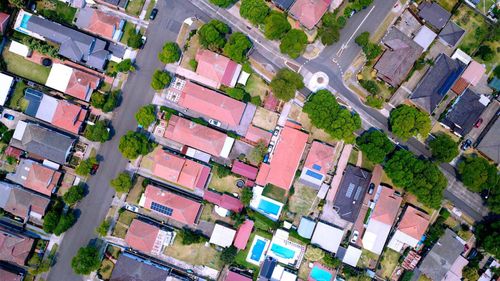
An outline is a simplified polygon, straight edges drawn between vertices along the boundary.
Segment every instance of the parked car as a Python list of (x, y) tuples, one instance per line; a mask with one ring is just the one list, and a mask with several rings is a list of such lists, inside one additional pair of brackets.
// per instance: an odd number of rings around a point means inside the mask
[(221, 122), (217, 120), (211, 119), (210, 118), (208, 122), (210, 122), (208, 123), (214, 126), (219, 127), (221, 126)]
[(375, 186), (374, 183), (370, 183), (368, 190), (368, 194), (371, 194), (369, 195), (373, 194)]
[(156, 9), (155, 7), (154, 10), (153, 8), (149, 17), (150, 20), (154, 20), (156, 18), (158, 11), (157, 7)]
[(92, 167), (90, 174), (93, 175), (96, 173), (99, 167), (99, 164), (94, 164)]
[(274, 147), (273, 145), (269, 145), (267, 152), (270, 153), (271, 153)]
[(281, 130), (277, 127), (273, 132), (273, 136), (278, 136), (280, 131)]
[(142, 36), (141, 39), (142, 44), (141, 45), (141, 49), (145, 46), (147, 39), (147, 37), (146, 36)]
[(462, 151), (463, 150), (466, 150), (472, 146), (472, 140), (470, 139), (466, 139), (461, 146)]
[(139, 208), (137, 206), (133, 206), (133, 205), (126, 204), (125, 206), (126, 207), (124, 208), (128, 210), (136, 213), (139, 212)]
[(474, 126), (475, 128), (479, 128), (483, 122), (483, 119), (481, 118), (479, 119), (478, 119)]
[(16, 117), (10, 114), (6, 113), (2, 116), (5, 116), (3, 117), (9, 120), (14, 120), (15, 118)]
[(357, 240), (359, 236), (359, 233), (356, 229), (353, 233), (353, 234), (350, 241), (352, 243), (356, 243)]

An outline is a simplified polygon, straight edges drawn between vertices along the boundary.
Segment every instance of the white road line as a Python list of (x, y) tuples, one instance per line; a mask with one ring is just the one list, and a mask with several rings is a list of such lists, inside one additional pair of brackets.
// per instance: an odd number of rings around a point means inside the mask
[(373, 5), (369, 12), (367, 14), (362, 21), (358, 26), (355, 31), (354, 31), (350, 37), (341, 47), (338, 51), (336, 55), (339, 57), (342, 55), (343, 51), (347, 46), (352, 39), (361, 27), (369, 16), (375, 7), (375, 5)]

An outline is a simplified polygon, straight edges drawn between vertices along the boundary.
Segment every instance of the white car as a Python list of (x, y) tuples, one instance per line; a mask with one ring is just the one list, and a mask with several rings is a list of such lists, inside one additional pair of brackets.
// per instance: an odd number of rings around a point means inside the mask
[(359, 233), (356, 229), (353, 233), (352, 237), (351, 238), (350, 242), (354, 244), (354, 242), (355, 244), (359, 236)]
[(210, 122), (208, 123), (214, 126), (219, 127), (221, 126), (221, 122), (217, 120), (211, 119), (210, 118), (208, 122)]
[(126, 209), (132, 212), (138, 213), (139, 211), (139, 207), (127, 204), (125, 205), (125, 209)]

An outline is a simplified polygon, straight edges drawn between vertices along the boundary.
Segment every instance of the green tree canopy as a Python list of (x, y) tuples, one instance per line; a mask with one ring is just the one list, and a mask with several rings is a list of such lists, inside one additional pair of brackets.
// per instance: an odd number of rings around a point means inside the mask
[(479, 223), (476, 227), (476, 234), (477, 244), (479, 248), (483, 249), (497, 258), (500, 258), (500, 221), (495, 220), (493, 221), (483, 221)]
[(500, 177), (498, 174), (498, 170), (495, 165), (490, 164), (487, 160), (481, 157), (477, 156), (468, 156), (463, 159), (458, 165), (458, 171), (461, 181), (471, 190), (475, 192), (480, 192), (483, 190), (489, 189), (497, 186)]
[(237, 87), (238, 88), (229, 88), (225, 90), (226, 94), (233, 98), (242, 101), (249, 101), (251, 97), (250, 96), (245, 90), (245, 89)]
[(120, 90), (116, 90), (108, 93), (103, 94), (99, 92), (94, 92), (91, 97), (91, 105), (96, 108), (100, 109), (104, 112), (110, 112), (115, 109), (118, 105), (121, 93), (121, 91)]
[(56, 210), (52, 209), (45, 214), (43, 222), (43, 230), (47, 233), (53, 233), (55, 228), (56, 228), (60, 218), (60, 210)]
[(368, 32), (364, 32), (362, 33), (356, 37), (355, 42), (356, 43), (361, 47), (366, 56), (368, 60), (371, 60), (377, 57), (382, 51), (381, 47), (377, 44), (370, 42), (369, 37), (370, 37), (370, 33)]
[(198, 232), (196, 232), (190, 229), (185, 227), (186, 228), (182, 228), (179, 232), (180, 237), (181, 235), (181, 243), (184, 245), (188, 245), (200, 243), (204, 241), (206, 239)]
[(325, 13), (322, 18), (321, 21), (322, 24), (318, 30), (318, 36), (320, 37), (321, 41), (324, 45), (331, 45), (337, 42), (340, 38), (340, 29), (342, 29), (346, 23), (346, 19), (341, 16), (337, 18), (336, 13)]
[(281, 41), (280, 46), (280, 51), (285, 54), (289, 55), (292, 58), (297, 58), (305, 51), (308, 41), (307, 36), (304, 31), (297, 29), (293, 29), (288, 31)]
[(264, 29), (264, 34), (266, 38), (272, 40), (276, 40), (281, 39), (291, 28), (290, 22), (289, 23), (285, 14), (277, 11), (271, 11), (265, 19), (264, 24), (265, 24)]
[(269, 13), (270, 9), (264, 0), (242, 0), (240, 8), (240, 15), (244, 18), (250, 21), (253, 25), (258, 25), (264, 22), (265, 19)]
[(359, 146), (362, 152), (366, 154), (367, 158), (372, 162), (377, 163), (382, 163), (388, 154), (392, 152), (395, 146), (389, 139), (386, 134), (378, 130), (369, 130), (371, 131), (366, 131), (360, 136), (356, 140), (357, 145)]
[(103, 143), (110, 139), (110, 134), (108, 126), (106, 125), (106, 121), (102, 120), (98, 120), (95, 124), (96, 125), (87, 125), (84, 132), (84, 136), (89, 140)]
[(252, 48), (252, 43), (248, 37), (244, 34), (240, 32), (236, 32), (230, 36), (228, 41), (225, 45), (223, 51), (226, 56), (235, 61), (239, 63), (244, 63), (247, 59), (247, 52)]
[(211, 3), (217, 6), (224, 8), (226, 8), (230, 6), (236, 2), (236, 0), (210, 0)]
[(218, 20), (213, 20), (203, 25), (198, 31), (199, 38), (200, 40), (200, 44), (205, 48), (209, 49), (213, 51), (218, 51), (222, 50), (226, 43), (226, 36), (230, 31), (229, 26), (223, 22)]
[(88, 176), (91, 172), (94, 165), (98, 164), (96, 157), (90, 157), (86, 159), (81, 161), (77, 166), (75, 169), (76, 174), (83, 176)]
[(429, 134), (431, 127), (431, 122), (429, 116), (425, 113), (412, 106), (406, 105), (401, 105), (391, 111), (389, 120), (390, 124), (391, 130), (395, 135), (406, 141), (411, 137), (419, 135), (425, 137)]
[(285, 101), (289, 101), (295, 97), (295, 92), (303, 88), (304, 86), (303, 77), (298, 73), (286, 68), (282, 68), (284, 69), (279, 70), (275, 77), (271, 80), (270, 87), (274, 95), (279, 99)]
[(173, 42), (168, 42), (164, 44), (164, 45), (161, 52), (158, 55), (158, 59), (163, 63), (167, 64), (176, 62), (180, 59), (181, 55), (181, 51), (177, 43)]
[(63, 195), (63, 199), (66, 204), (71, 205), (72, 205), (80, 201), (85, 195), (85, 190), (83, 186), (81, 185), (74, 185), (69, 188), (67, 192)]
[(447, 185), (447, 181), (445, 177), (436, 165), (428, 160), (417, 159), (411, 152), (404, 150), (397, 150), (386, 163), (384, 167), (387, 174), (394, 184), (395, 185), (403, 188), (407, 191), (415, 195), (420, 202), (429, 207), (434, 208), (438, 208), (442, 202), (443, 192)]
[(67, 213), (63, 214), (62, 214), (56, 227), (53, 232), (55, 235), (59, 236), (63, 233), (70, 229), (76, 222), (77, 219), (73, 210), (70, 209)]
[(354, 132), (361, 127), (361, 120), (358, 114), (350, 112), (349, 110), (339, 105), (334, 96), (329, 90), (320, 90), (313, 94), (305, 104), (303, 108), (303, 112), (307, 113), (313, 125), (318, 128), (322, 129), (332, 137), (336, 139), (343, 139), (349, 142), (355, 141)]
[(87, 275), (94, 271), (98, 269), (101, 263), (98, 248), (91, 246), (87, 246), (85, 247), (81, 247), (71, 261), (71, 266), (73, 270), (76, 274), (83, 275)]
[(221, 256), (220, 258), (223, 264), (229, 264), (233, 263), (237, 253), (237, 251), (236, 247), (232, 246), (226, 248), (221, 252)]
[(149, 127), (152, 123), (156, 121), (156, 117), (155, 106), (153, 105), (148, 105), (141, 107), (135, 115), (136, 120), (139, 125), (145, 128)]
[(167, 87), (170, 83), (172, 78), (168, 72), (161, 70), (156, 70), (153, 74), (151, 84), (151, 86), (154, 90), (159, 91)]
[(133, 184), (132, 180), (130, 176), (127, 172), (121, 172), (115, 179), (111, 180), (110, 185), (114, 188), (116, 192), (121, 193), (126, 193), (129, 191)]
[(145, 155), (149, 153), (152, 148), (152, 144), (145, 135), (137, 132), (132, 131), (128, 131), (126, 134), (121, 137), (119, 144), (119, 150), (125, 158), (130, 159), (136, 159), (140, 155)]
[(248, 157), (249, 161), (255, 164), (259, 164), (263, 161), (264, 157), (267, 152), (267, 144), (263, 141), (259, 141), (251, 151), (247, 157)]
[(141, 47), (143, 43), (142, 38), (143, 34), (140, 32), (138, 32), (134, 29), (130, 29), (128, 32), (129, 37), (128, 37), (127, 41), (127, 45), (132, 48), (137, 49)]
[(495, 56), (495, 52), (487, 45), (481, 45), (478, 49), (476, 53), (476, 56), (480, 57), (482, 60), (487, 62), (492, 60)]
[(111, 225), (111, 218), (106, 218), (108, 219), (103, 220), (99, 226), (95, 230), (97, 234), (101, 237), (107, 236), (106, 235)]
[(249, 205), (251, 200), (253, 197), (253, 192), (251, 188), (244, 187), (242, 190), (241, 201), (245, 207)]
[(449, 162), (453, 160), (459, 153), (458, 147), (458, 143), (453, 140), (450, 136), (444, 133), (439, 134), (433, 139), (429, 142), (429, 146), (430, 146), (433, 158), (441, 162)]
[(133, 64), (131, 59), (124, 59), (116, 65), (116, 71), (126, 73), (130, 72), (135, 70), (135, 68)]

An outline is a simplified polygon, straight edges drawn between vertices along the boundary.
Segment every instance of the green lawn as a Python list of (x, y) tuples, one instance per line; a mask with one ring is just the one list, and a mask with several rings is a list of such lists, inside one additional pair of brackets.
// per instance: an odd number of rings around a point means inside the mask
[(114, 267), (114, 263), (110, 260), (108, 259), (104, 259), (102, 262), (100, 267), (98, 271), (98, 275), (100, 276), (102, 280), (109, 280)]
[(459, 46), (460, 49), (469, 54), (472, 54), (488, 36), (488, 30), (490, 26), (486, 21), (483, 16), (477, 13), (471, 8), (467, 4), (462, 4), (455, 15), (451, 19), (466, 31), (466, 32)]
[(216, 250), (211, 246), (206, 246), (205, 242), (188, 245), (183, 245), (181, 241), (180, 237), (177, 237), (172, 245), (165, 248), (164, 254), (171, 256), (188, 263), (194, 265), (204, 265), (216, 269), (221, 269), (223, 265), (220, 259), (220, 252)]
[(383, 254), (381, 262), (382, 272), (381, 276), (384, 278), (390, 278), (392, 273), (396, 267), (397, 266), (400, 255), (399, 253), (388, 248), (386, 248), (386, 250)]
[(24, 91), (27, 87), (27, 85), (22, 80), (18, 82), (17, 82), (15, 86), (15, 89), (8, 102), (7, 106), (12, 109), (16, 110), (20, 110), (24, 111), (26, 109), (28, 102), (27, 104), (27, 100), (24, 99)]
[[(446, 9), (446, 10), (451, 12), (451, 11), (456, 4), (457, 4), (458, 0), (439, 0), (437, 1), (439, 5)], [(482, 1), (484, 0), (480, 0)]]
[(121, 43), (126, 44), (130, 36), (130, 32), (135, 31), (136, 26), (132, 23), (127, 21), (124, 26), (123, 30), (123, 34), (120, 40)]
[(286, 191), (283, 189), (279, 187), (275, 186), (271, 184), (267, 184), (264, 189), (262, 193), (262, 195), (278, 201), (284, 203), (285, 203), (287, 198), (286, 195)]
[(491, 6), (495, 4), (496, 2), (496, 0), (481, 0), (476, 7), (478, 7), (476, 8), (482, 12), (480, 13), (486, 14)]
[(7, 67), (7, 71), (17, 75), (28, 79), (41, 84), (45, 84), (48, 78), (51, 69), (27, 60), (23, 57), (5, 50), (3, 53), (3, 58), (5, 62)]
[(254, 73), (252, 73), (249, 78), (246, 85), (245, 84), (245, 89), (252, 97), (255, 96), (259, 96), (263, 101), (269, 89), (269, 87), (264, 80)]
[(145, 0), (130, 0), (127, 5), (126, 10), (127, 13), (135, 16), (139, 16), (141, 12), (145, 2)]
[(248, 215), (250, 219), (254, 221), (254, 227), (263, 231), (269, 232), (270, 230), (274, 230), (278, 228), (278, 223), (273, 221), (265, 216), (255, 211), (247, 209), (247, 215)]
[(123, 211), (119, 216), (118, 221), (128, 226), (132, 223), (133, 219), (137, 218), (137, 214), (134, 213), (129, 211)]
[(72, 7), (65, 3), (60, 1), (54, 0), (42, 0), (37, 2), (37, 11), (43, 16), (54, 21), (67, 24), (72, 25), (74, 20), (77, 9)]
[(254, 270), (254, 272), (258, 272), (259, 271), (259, 267), (246, 261), (246, 258), (250, 250), (251, 243), (252, 243), (255, 236), (256, 235), (266, 238), (270, 240), (272, 239), (272, 234), (263, 231), (257, 230), (251, 234), (247, 247), (243, 250), (238, 252), (235, 259), (235, 263), (245, 268)]

